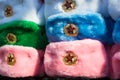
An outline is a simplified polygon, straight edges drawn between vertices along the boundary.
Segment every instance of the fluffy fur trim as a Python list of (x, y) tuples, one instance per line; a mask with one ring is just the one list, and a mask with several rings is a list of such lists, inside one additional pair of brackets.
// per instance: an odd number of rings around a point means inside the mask
[(120, 19), (118, 19), (115, 24), (115, 26), (113, 32), (113, 39), (116, 44), (120, 44)]
[[(109, 16), (108, 12), (107, 8), (108, 10), (108, 0), (71, 0), (74, 1), (76, 2), (76, 6), (73, 10), (67, 11), (67, 13), (72, 14), (70, 13), (76, 12), (80, 12), (87, 11), (96, 12), (94, 13), (98, 12), (102, 14), (104, 16)], [(66, 11), (63, 10), (62, 6), (64, 2), (65, 1), (67, 0), (46, 0), (45, 1), (45, 17), (47, 18), (52, 15), (60, 13), (66, 13)], [(70, 0), (68, 0), (69, 2)]]
[(115, 80), (120, 79), (120, 67), (119, 69), (120, 65), (120, 45), (115, 44), (112, 48), (111, 53), (112, 53), (111, 56), (111, 66), (112, 64), (111, 74), (112, 80)]
[[(44, 49), (46, 46), (48, 42), (47, 43), (47, 39), (44, 28), (43, 26), (40, 26), (33, 22), (25, 21), (15, 21), (13, 22), (1, 25), (0, 26), (0, 46), (8, 44), (11, 45), (19, 45), (32, 47), (36, 48), (40, 48)], [(14, 35), (9, 35), (7, 34), (12, 34), (11, 33), (15, 35), (13, 36)]]
[(43, 76), (44, 74), (44, 67), (42, 63), (44, 52), (41, 50), (37, 50), (33, 48), (29, 47), (17, 46), (12, 46), (6, 45), (0, 48), (0, 75), (10, 77), (21, 77), (36, 76)]
[[(48, 17), (47, 23), (46, 26), (46, 32), (50, 42), (64, 41), (79, 40), (87, 38), (96, 39), (102, 41), (103, 43), (107, 43), (108, 41), (108, 34), (111, 34), (107, 32), (109, 31), (108, 30), (107, 28), (104, 20), (101, 15), (100, 15), (96, 13), (85, 12), (83, 13), (70, 13), (72, 14), (64, 13), (58, 14)], [(65, 30), (65, 28), (67, 24), (74, 24), (78, 29), (77, 33), (79, 33), (75, 36), (70, 36), (66, 35)]]
[[(39, 0), (11, 0), (13, 1), (7, 0), (0, 0), (0, 24), (1, 24), (17, 20), (23, 20), (32, 21), (38, 24), (42, 25), (45, 23), (42, 23), (44, 19), (45, 18), (40, 18), (39, 20), (38, 14), (38, 10), (40, 10), (41, 6), (42, 6), (42, 2)], [(6, 6), (11, 6), (12, 10), (12, 16), (6, 17), (5, 14), (5, 10)], [(40, 11), (43, 15), (44, 14), (43, 11)]]
[(115, 20), (117, 20), (120, 16), (120, 10), (119, 5), (120, 7), (120, 0), (108, 0), (108, 5), (109, 3), (108, 9), (110, 16)]
[[(69, 77), (84, 77), (95, 78), (99, 78), (108, 76), (108, 63), (105, 49), (104, 48), (104, 47), (100, 41), (88, 39), (84, 39), (86, 40), (73, 41), (67, 42), (62, 42), (50, 43), (47, 47), (45, 53), (44, 63), (45, 67), (45, 71), (47, 74), (48, 75), (54, 77), (52, 76)], [(72, 62), (74, 64), (71, 64), (71, 60)], [(69, 57), (72, 56), (74, 57)]]

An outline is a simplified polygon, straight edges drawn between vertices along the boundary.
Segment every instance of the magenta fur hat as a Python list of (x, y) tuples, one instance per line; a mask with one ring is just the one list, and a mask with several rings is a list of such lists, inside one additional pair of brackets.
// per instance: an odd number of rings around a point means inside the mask
[(25, 77), (29, 76), (27, 77), (32, 76), (43, 76), (44, 74), (44, 67), (42, 63), (44, 52), (41, 50), (37, 50), (33, 48), (20, 46), (9, 46), (7, 45), (0, 48), (0, 75), (10, 77)]
[(46, 72), (48, 76), (57, 77), (55, 76), (64, 77), (84, 77), (95, 78), (99, 78), (108, 76), (108, 68), (109, 70), (108, 64), (107, 55), (105, 50), (104, 47), (101, 42), (96, 40), (86, 39), (87, 40), (72, 41), (66, 42), (62, 42), (50, 43), (47, 47), (45, 53), (44, 64), (45, 68), (45, 72)]

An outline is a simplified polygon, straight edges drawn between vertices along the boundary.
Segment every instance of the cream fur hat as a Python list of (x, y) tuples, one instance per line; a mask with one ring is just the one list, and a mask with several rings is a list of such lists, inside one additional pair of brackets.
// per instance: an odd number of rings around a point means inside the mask
[[(42, 2), (39, 1), (41, 0), (0, 0), (0, 24), (2, 24), (13, 21), (18, 20), (23, 20), (32, 21), (38, 24), (43, 25), (44, 23), (44, 18), (41, 16), (45, 16), (44, 15), (43, 11), (40, 10), (44, 10), (40, 8), (42, 8)], [(40, 12), (38, 15), (38, 11)]]
[(67, 13), (78, 12), (89, 11), (94, 12), (98, 12), (102, 14), (104, 16), (108, 16), (108, 9), (107, 11), (108, 4), (108, 0), (45, 0), (45, 16), (46, 18), (52, 15), (60, 13), (64, 13), (69, 12)]
[(120, 5), (120, 0), (108, 0), (109, 2), (108, 10), (111, 17), (115, 20), (117, 20), (120, 16), (120, 7), (119, 9)]

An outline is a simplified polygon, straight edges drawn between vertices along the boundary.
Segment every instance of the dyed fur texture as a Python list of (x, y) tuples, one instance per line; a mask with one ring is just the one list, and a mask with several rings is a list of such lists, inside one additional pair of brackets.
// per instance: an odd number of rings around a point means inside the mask
[[(45, 53), (44, 63), (45, 67), (45, 71), (49, 77), (50, 76), (55, 77), (55, 76), (64, 77), (81, 77), (79, 76), (84, 77), (95, 78), (99, 78), (108, 76), (108, 62), (105, 49), (104, 48), (104, 47), (100, 41), (88, 39), (84, 39), (86, 40), (73, 41), (67, 42), (60, 42), (50, 43), (47, 47)], [(65, 53), (68, 51), (72, 51), (77, 57), (77, 60), (76, 64), (72, 65), (67, 65), (65, 64), (63, 59), (65, 58), (63, 57), (69, 53)]]
[(113, 39), (116, 44), (120, 44), (120, 19), (118, 19), (115, 24), (115, 26), (113, 32)]
[[(43, 28), (45, 27), (41, 26), (40, 26), (34, 23), (35, 22), (23, 21), (15, 21), (13, 22), (1, 25), (0, 26), (0, 46), (8, 44), (11, 45), (18, 45), (27, 46), (31, 47), (44, 49), (46, 46), (48, 42), (47, 43), (47, 38), (45, 32), (45, 30)], [(16, 38), (16, 42), (14, 43), (9, 43), (6, 38), (6, 37), (8, 33), (12, 33), (15, 34)]]
[(120, 67), (119, 69), (120, 65), (120, 45), (117, 45), (117, 44), (113, 46), (111, 50), (111, 64), (112, 68), (111, 73), (112, 71), (111, 76), (112, 80), (120, 79)]
[[(96, 13), (84, 12), (86, 13), (80, 13), (82, 14), (76, 13), (70, 13), (72, 14), (64, 13), (63, 15), (63, 13), (51, 16), (48, 18), (46, 26), (46, 32), (50, 43), (51, 42), (67, 41), (79, 40), (89, 38), (99, 40), (104, 43), (108, 43), (109, 41), (110, 40), (111, 42), (111, 39), (110, 39), (108, 40), (109, 36), (107, 36), (111, 34), (112, 33), (108, 33), (108, 29), (107, 28), (104, 20), (101, 15), (100, 15)], [(64, 27), (68, 24), (72, 24), (71, 23), (76, 25), (78, 28), (78, 35), (76, 36), (67, 36), (64, 31)]]
[(108, 12), (107, 8), (108, 10), (108, 0), (73, 0), (76, 2), (76, 6), (75, 9), (68, 11), (67, 12), (62, 9), (62, 6), (65, 0), (45, 0), (45, 14), (46, 20), (49, 16), (54, 15), (61, 13), (69, 13), (70, 14), (74, 12), (79, 13), (77, 12), (82, 12), (87, 11), (95, 13), (97, 12), (103, 15), (104, 16), (109, 16)]
[(119, 9), (120, 5), (120, 0), (108, 0), (108, 5), (109, 3), (108, 7), (108, 11), (111, 17), (115, 20), (117, 20), (120, 16), (120, 7)]
[[(13, 21), (19, 20), (23, 20), (32, 21), (38, 24), (43, 25), (45, 24), (43, 22), (44, 18), (42, 18), (38, 17), (38, 10), (40, 10), (41, 6), (42, 6), (42, 2), (39, 1), (41, 0), (11, 0), (13, 1), (5, 0), (0, 0), (0, 24), (1, 24)], [(7, 5), (11, 6), (13, 11), (13, 15), (9, 17), (7, 17), (4, 15), (4, 11), (6, 10), (4, 10)], [(43, 14), (40, 15), (39, 16), (43, 16), (44, 13), (43, 12), (45, 11), (39, 11)]]
[[(42, 50), (37, 51), (36, 49), (30, 47), (16, 46), (11, 46), (7, 45), (0, 48), (0, 75), (10, 77), (21, 77), (36, 76), (43, 76), (44, 74), (44, 67), (42, 62), (44, 53)], [(10, 54), (14, 54), (16, 61), (17, 62), (13, 65), (8, 65), (7, 62), (7, 56)]]

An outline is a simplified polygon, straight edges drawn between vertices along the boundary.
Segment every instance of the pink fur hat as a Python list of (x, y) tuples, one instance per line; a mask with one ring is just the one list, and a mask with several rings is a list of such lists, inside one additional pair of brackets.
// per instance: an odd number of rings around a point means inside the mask
[(120, 45), (115, 45), (112, 47), (111, 54), (111, 62), (112, 66), (111, 64), (112, 68), (112, 75), (111, 75), (113, 79), (120, 79)]
[(47, 47), (45, 52), (44, 61), (45, 71), (49, 77), (50, 76), (55, 77), (55, 76), (66, 77), (83, 77), (96, 78), (107, 77), (108, 75), (108, 62), (106, 52), (104, 48), (104, 47), (100, 41), (88, 39), (84, 39), (86, 40), (72, 41), (66, 42), (62, 42), (50, 43)]
[(43, 76), (44, 74), (44, 67), (42, 63), (43, 63), (43, 58), (44, 52), (41, 50), (37, 50), (33, 48), (29, 47), (17, 46), (10, 46), (6, 45), (0, 48), (0, 75), (10, 77), (22, 77), (37, 76)]

